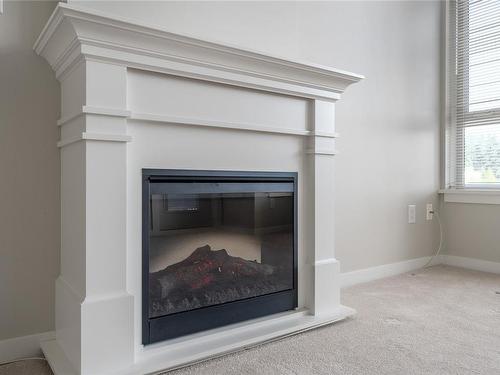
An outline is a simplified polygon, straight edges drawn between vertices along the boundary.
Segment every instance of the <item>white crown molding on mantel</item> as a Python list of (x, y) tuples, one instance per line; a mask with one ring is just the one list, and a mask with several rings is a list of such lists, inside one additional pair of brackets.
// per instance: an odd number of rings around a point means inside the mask
[(89, 60), (109, 61), (129, 67), (228, 84), (314, 99), (337, 100), (342, 92), (351, 84), (360, 81), (364, 76), (315, 64), (289, 60), (249, 50), (198, 39), (188, 36), (175, 34), (159, 27), (154, 27), (99, 12), (81, 9), (71, 5), (59, 3), (34, 45), (35, 51), (47, 59), (59, 78), (82, 58)]

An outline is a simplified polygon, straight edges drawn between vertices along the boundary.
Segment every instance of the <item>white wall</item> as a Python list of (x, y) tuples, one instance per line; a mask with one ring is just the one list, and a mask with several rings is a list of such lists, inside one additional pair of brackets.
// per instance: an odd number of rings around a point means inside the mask
[[(366, 2), (313, 3), (271, 2), (86, 2), (82, 5), (117, 15), (163, 26), (174, 32), (184, 33), (284, 56), (328, 65), (366, 75), (366, 79), (348, 90), (337, 106), (337, 124), (341, 137), (338, 142), (340, 153), (336, 160), (336, 204), (337, 256), (344, 272), (429, 255), (437, 244), (436, 223), (424, 222), (425, 202), (436, 202), (436, 192), (439, 187), (439, 144), (440, 20), (441, 4), (437, 2)], [(14, 45), (20, 50), (18, 60), (1, 69), (2, 77), (9, 77), (11, 89), (7, 89), (2, 78), (1, 92), (14, 114), (6, 129), (13, 134), (1, 149), (5, 156), (0, 159), (9, 185), (2, 183), (2, 205), (7, 207), (0, 226), (2, 259), (0, 277), (0, 297), (2, 302), (0, 316), (0, 339), (52, 329), (53, 283), (58, 267), (58, 152), (54, 145), (57, 137), (58, 97), (57, 85), (48, 65), (31, 52), (31, 46), (52, 6), (41, 3), (6, 3), (4, 15), (0, 16), (0, 41)], [(418, 204), (417, 225), (407, 225), (406, 205)], [(23, 316), (16, 324), (6, 324), (8, 317)], [(23, 96), (14, 96), (15, 87), (26, 87)], [(20, 70), (21, 61), (30, 66), (25, 72)], [(18, 74), (26, 79), (21, 84), (14, 81)], [(20, 173), (21, 168), (29, 168), (30, 176)], [(23, 223), (30, 228), (27, 233), (19, 229)], [(18, 302), (20, 292), (26, 296), (26, 301)], [(37, 186), (30, 185), (32, 175), (36, 177)], [(23, 111), (25, 103), (30, 103), (30, 111)], [(1, 110), (2, 131), (6, 123)], [(27, 211), (32, 215), (28, 220), (24, 216)], [(3, 265), (5, 252), (8, 266)], [(41, 179), (45, 170), (49, 174)], [(9, 25), (8, 33), (2, 30)]]
[(58, 130), (55, 124), (59, 113), (59, 86), (51, 69), (46, 62), (32, 51), (32, 45), (55, 6), (55, 2), (8, 2), (4, 3), (4, 12), (0, 16), (0, 236), (0, 339), (52, 330), (54, 318), (54, 281), (58, 274), (59, 262), (59, 157), (57, 148)]
[[(324, 64), (355, 71), (365, 75), (366, 79), (348, 90), (337, 106), (337, 128), (341, 136), (338, 143), (336, 198), (337, 206), (336, 214), (337, 252), (343, 272), (430, 255), (438, 244), (437, 222), (425, 222), (425, 202), (436, 202), (436, 191), (439, 185), (439, 156), (440, 4), (436, 2), (335, 2), (301, 6), (299, 13), (306, 22), (300, 29), (302, 57)], [(417, 204), (417, 225), (407, 225), (407, 204)]]

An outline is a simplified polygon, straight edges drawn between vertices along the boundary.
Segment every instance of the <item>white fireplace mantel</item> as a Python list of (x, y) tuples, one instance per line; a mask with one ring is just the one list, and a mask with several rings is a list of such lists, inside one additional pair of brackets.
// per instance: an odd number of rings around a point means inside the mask
[(336, 100), (347, 87), (363, 78), (359, 75), (314, 64), (297, 62), (260, 53), (171, 33), (162, 29), (99, 13), (80, 10), (76, 7), (60, 3), (52, 15), (35, 44), (34, 48), (36, 52), (46, 58), (59, 78), (82, 59), (100, 61), (140, 69), (229, 84), (315, 99)]
[[(42, 348), (55, 374), (142, 374), (180, 366), (340, 320), (352, 314), (353, 310), (340, 305), (339, 266), (334, 253), (333, 204), (335, 137), (334, 105), (347, 87), (364, 77), (322, 66), (283, 59), (256, 52), (171, 33), (163, 29), (59, 3), (33, 48), (49, 62), (61, 83), (62, 96), (59, 146), (61, 153), (61, 273), (56, 282), (56, 339), (42, 343)], [(144, 347), (141, 343), (141, 168), (286, 171), (299, 173), (299, 310), (237, 324)]]

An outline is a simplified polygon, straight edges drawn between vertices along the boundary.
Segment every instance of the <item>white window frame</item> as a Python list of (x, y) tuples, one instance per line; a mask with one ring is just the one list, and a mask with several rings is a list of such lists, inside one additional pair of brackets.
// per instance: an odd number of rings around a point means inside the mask
[(456, 50), (454, 41), (455, 33), (455, 19), (451, 15), (451, 6), (450, 2), (456, 0), (447, 0), (445, 5), (444, 20), (445, 25), (443, 34), (445, 49), (445, 55), (443, 60), (444, 66), (444, 77), (443, 81), (444, 89), (443, 133), (442, 142), (443, 151), (444, 149), (442, 164), (442, 183), (444, 188), (439, 190), (439, 193), (444, 194), (444, 202), (461, 203), (492, 204), (500, 204), (500, 184), (495, 184), (495, 186), (479, 184), (467, 184), (460, 188), (455, 188), (457, 179), (465, 177), (458, 175), (457, 163), (463, 163), (464, 154), (458, 155), (456, 146), (458, 137), (463, 138), (463, 129), (457, 129), (456, 122), (457, 84), (456, 86), (456, 64), (451, 62), (456, 61)]

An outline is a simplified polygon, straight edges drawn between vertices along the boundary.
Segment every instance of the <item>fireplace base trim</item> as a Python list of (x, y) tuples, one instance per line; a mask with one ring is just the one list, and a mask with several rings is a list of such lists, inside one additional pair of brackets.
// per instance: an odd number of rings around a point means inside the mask
[[(354, 309), (341, 305), (337, 309), (327, 314), (317, 316), (311, 315), (306, 309), (282, 313), (231, 325), (170, 340), (157, 344), (150, 345), (137, 355), (137, 362), (131, 367), (117, 371), (109, 375), (128, 375), (149, 374), (159, 371), (176, 369), (231, 353), (237, 352), (255, 346), (280, 339), (316, 328), (343, 320), (357, 313)], [(54, 339), (41, 342), (41, 348), (55, 375), (77, 375), (57, 341)]]

